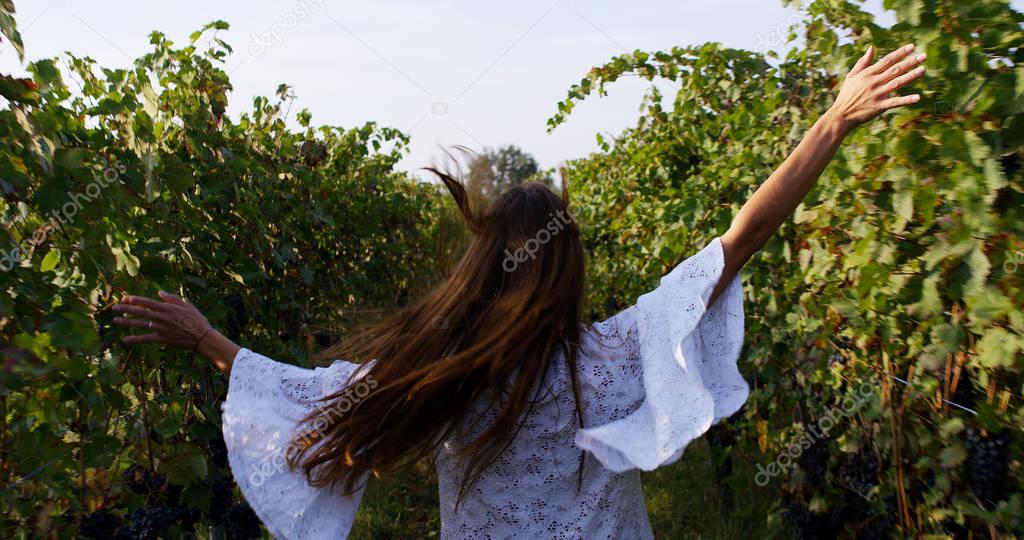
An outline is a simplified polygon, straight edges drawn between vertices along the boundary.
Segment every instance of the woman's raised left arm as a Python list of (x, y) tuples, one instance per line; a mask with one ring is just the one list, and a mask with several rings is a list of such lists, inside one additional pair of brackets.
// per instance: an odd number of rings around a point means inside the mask
[(743, 206), (728, 230), (721, 238), (724, 255), (723, 273), (711, 296), (709, 303), (713, 303), (753, 254), (758, 251), (800, 204), (834, 156), (846, 136), (858, 126), (886, 110), (906, 106), (919, 101), (919, 95), (893, 96), (894, 92), (907, 85), (925, 73), (924, 66), (919, 66), (926, 58), (925, 54), (913, 55), (914, 45), (906, 45), (873, 64), (874, 48), (870, 48), (849, 73), (834, 104), (811, 128), (797, 147), (777, 170), (763, 183)]

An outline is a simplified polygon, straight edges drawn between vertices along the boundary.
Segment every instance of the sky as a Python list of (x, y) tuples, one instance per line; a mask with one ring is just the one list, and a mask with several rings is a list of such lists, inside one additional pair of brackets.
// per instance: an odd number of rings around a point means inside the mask
[[(614, 56), (637, 49), (652, 51), (713, 41), (737, 48), (784, 50), (785, 29), (800, 16), (798, 10), (784, 7), (780, 0), (520, 0), (513, 2), (453, 0), (447, 1), (237, 0), (156, 2), (136, 0), (15, 0), (17, 19), (25, 43), (26, 61), (60, 55), (65, 51), (94, 58), (103, 66), (125, 66), (148, 50), (148, 33), (158, 29), (179, 45), (193, 32), (212, 20), (226, 20), (232, 28), (218, 35), (236, 50), (225, 64), (233, 85), (228, 113), (234, 117), (250, 108), (254, 95), (272, 96), (280, 83), (292, 85), (296, 98), (291, 114), (308, 107), (315, 123), (352, 127), (371, 121), (402, 130), (411, 136), (410, 151), (398, 168), (410, 171), (436, 163), (444, 146), (463, 145), (477, 151), (513, 143), (535, 156), (543, 168), (553, 167), (596, 150), (595, 133), (615, 134), (634, 124), (647, 82), (635, 78), (616, 83), (606, 98), (591, 98), (576, 108), (566, 124), (548, 134), (546, 122), (570, 88), (593, 66), (604, 63)], [(22, 74), (26, 71), (9, 45), (0, 49), (0, 73)], [(866, 4), (882, 24), (892, 24), (893, 17), (881, 9), (881, 0), (868, 0)]]

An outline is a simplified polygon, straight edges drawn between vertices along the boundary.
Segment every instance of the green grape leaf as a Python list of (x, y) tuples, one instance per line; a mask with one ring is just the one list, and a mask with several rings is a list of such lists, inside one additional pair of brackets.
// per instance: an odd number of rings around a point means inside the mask
[(177, 453), (159, 466), (158, 470), (167, 476), (168, 481), (173, 485), (186, 486), (193, 484), (207, 476), (207, 463), (205, 455), (201, 449), (190, 445), (179, 448)]
[(977, 359), (980, 366), (988, 368), (1001, 368), (1013, 366), (1019, 355), (1024, 348), (1024, 338), (1003, 328), (995, 328), (985, 332), (982, 338), (977, 345)]

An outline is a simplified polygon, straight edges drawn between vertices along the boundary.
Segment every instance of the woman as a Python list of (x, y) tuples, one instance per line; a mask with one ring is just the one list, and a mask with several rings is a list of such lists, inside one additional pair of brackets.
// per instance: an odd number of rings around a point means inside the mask
[(368, 476), (434, 454), (438, 470), (443, 538), (652, 538), (643, 500), (639, 473), (677, 461), (687, 444), (717, 421), (736, 412), (747, 398), (748, 387), (736, 368), (743, 332), (740, 269), (805, 197), (848, 133), (884, 110), (916, 103), (920, 96), (894, 97), (893, 93), (924, 74), (923, 59), (910, 44), (872, 64), (875, 52), (870, 47), (847, 77), (833, 106), (809, 131), (803, 141), (742, 208), (726, 233), (662, 278), (659, 287), (613, 318), (585, 329), (580, 322), (584, 282), (583, 253), (578, 230), (564, 201), (539, 184), (517, 187), (502, 195), (482, 216), (471, 212), (461, 184), (438, 171), (475, 235), (454, 273), (424, 299), (324, 352), (327, 358), (347, 358), (313, 370), (282, 364), (238, 346), (213, 329), (197, 309), (176, 296), (161, 292), (161, 300), (129, 296), (113, 308), (124, 314), (116, 323), (150, 332), (123, 338), (128, 343), (157, 343), (199, 351), (230, 377), (229, 392), (223, 407), (223, 431), (235, 480), (267, 528), (278, 538), (336, 538), (348, 535)]

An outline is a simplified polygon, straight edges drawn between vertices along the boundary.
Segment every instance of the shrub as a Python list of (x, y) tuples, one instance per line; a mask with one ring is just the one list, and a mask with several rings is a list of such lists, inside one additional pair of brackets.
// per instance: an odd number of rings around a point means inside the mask
[[(884, 29), (855, 3), (817, 0), (808, 5), (806, 20), (791, 31), (804, 40), (783, 58), (727, 48), (717, 44), (624, 54), (588, 72), (548, 123), (552, 130), (567, 119), (575, 104), (627, 75), (671, 81), (649, 89), (636, 125), (613, 139), (597, 136), (601, 151), (569, 163), (566, 171), (590, 254), (590, 303), (598, 319), (653, 286), (653, 279), (724, 231), (742, 203), (795, 146), (804, 131), (829, 107), (843, 76), (871, 43), (881, 52), (914, 42), (929, 54), (928, 75), (914, 86), (924, 95), (919, 105), (880, 118), (852, 135), (804, 204), (745, 270), (747, 339), (741, 367), (755, 389), (745, 410), (731, 421), (742, 435), (734, 451), (766, 466), (859, 389), (874, 389), (864, 406), (837, 421), (809, 461), (806, 456), (763, 487), (785, 501), (770, 520), (787, 516), (796, 532), (853, 530), (864, 536), (931, 533), (1022, 534), (1024, 507), (1020, 466), (1024, 353), (1024, 181), (1020, 166), (1024, 136), (1024, 64), (1022, 16), (1002, 0), (888, 0), (899, 22)], [(879, 467), (851, 472), (862, 488), (847, 484), (842, 473), (874, 459)], [(992, 477), (1006, 480), (997, 491), (974, 484)]]
[[(0, 371), (3, 499), (2, 537), (17, 537), (133, 534), (142, 537), (191, 533), (197, 524), (251, 533), (251, 510), (236, 504), (219, 429), (219, 407), (227, 382), (200, 357), (156, 348), (123, 348), (108, 307), (126, 292), (153, 296), (160, 289), (179, 292), (206, 312), (213, 324), (244, 345), (287, 361), (308, 365), (309, 353), (337, 337), (351, 320), (351, 312), (395, 305), (396, 290), (414, 291), (434, 274), (433, 259), (442, 200), (433, 186), (416, 182), (393, 169), (407, 147), (405, 134), (370, 123), (356, 128), (313, 127), (309, 111), (297, 113), (298, 130), (284, 122), (292, 97), (284, 85), (273, 100), (261, 97), (235, 122), (224, 114), (231, 85), (222, 65), (232, 49), (216, 35), (228, 26), (218, 21), (204, 28), (178, 49), (160, 33), (151, 34), (152, 50), (125, 69), (99, 69), (91, 59), (70, 56), (31, 63), (31, 80), (0, 75), (0, 93), (7, 105), (0, 113), (0, 221), (6, 234), (0, 240), (0, 327), (4, 364)], [(79, 90), (68, 89), (68, 76)]]

